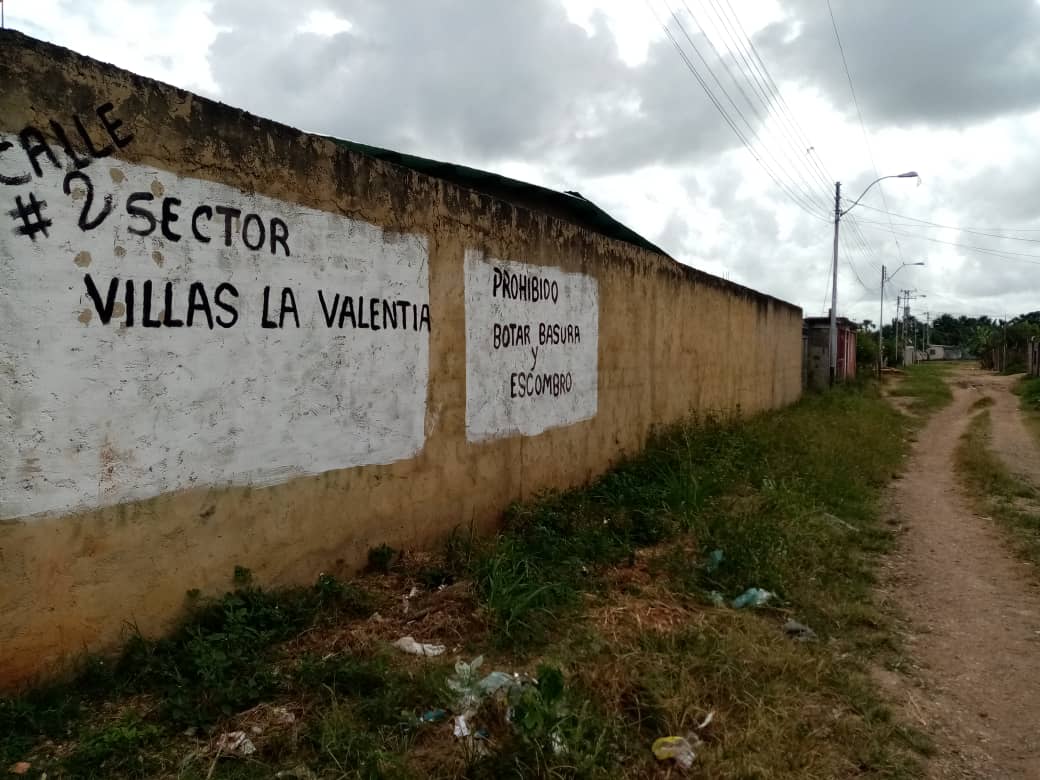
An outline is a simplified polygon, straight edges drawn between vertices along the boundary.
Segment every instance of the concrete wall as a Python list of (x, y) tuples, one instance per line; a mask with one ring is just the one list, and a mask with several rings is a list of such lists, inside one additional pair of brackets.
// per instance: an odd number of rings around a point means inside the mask
[(756, 411), (789, 403), (800, 395), (801, 312), (793, 306), (681, 266), (665, 256), (338, 147), (329, 142), (6, 31), (0, 40), (0, 386), (0, 685), (16, 684), (79, 655), (115, 645), (127, 620), (151, 634), (166, 629), (182, 609), (186, 590), (223, 591), (235, 564), (249, 565), (263, 584), (311, 582), (319, 571), (350, 572), (375, 544), (418, 546), (432, 543), (459, 524), (491, 529), (506, 504), (545, 489), (580, 485), (642, 446), (651, 428), (699, 409)]

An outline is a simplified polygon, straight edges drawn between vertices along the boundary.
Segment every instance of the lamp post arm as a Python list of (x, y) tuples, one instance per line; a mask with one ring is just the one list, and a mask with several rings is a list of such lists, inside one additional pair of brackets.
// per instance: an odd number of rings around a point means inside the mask
[(925, 265), (921, 262), (908, 263), (904, 262), (893, 272), (885, 277), (886, 281), (891, 281), (894, 276), (901, 270), (906, 267), (919, 266)]
[(909, 265), (904, 263), (898, 268), (893, 272), (886, 277), (886, 281), (891, 281), (898, 272)]
[(843, 216), (853, 209), (874, 185), (883, 180), (887, 179), (901, 177), (898, 175), (891, 175), (880, 177), (870, 184), (867, 187), (855, 201), (849, 206), (839, 213)]

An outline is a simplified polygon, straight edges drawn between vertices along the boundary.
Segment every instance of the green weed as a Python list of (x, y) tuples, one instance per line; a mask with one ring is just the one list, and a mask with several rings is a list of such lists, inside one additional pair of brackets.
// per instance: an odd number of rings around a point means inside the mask
[[(207, 725), (251, 705), (280, 690), (286, 684), (271, 661), (274, 646), (320, 621), (366, 616), (372, 612), (372, 600), (363, 589), (323, 574), (313, 587), (269, 591), (253, 586), (250, 571), (236, 566), (234, 580), (240, 587), (215, 600), (192, 599), (190, 609), (178, 630), (163, 639), (151, 640), (135, 632), (116, 661), (88, 658), (71, 678), (15, 697), (0, 697), (0, 763), (6, 766), (25, 757), (44, 738), (59, 740), (85, 738), (90, 749), (76, 755), (77, 772), (88, 774), (86, 767), (103, 752), (104, 746), (119, 739), (151, 735), (151, 731), (136, 721), (119, 731), (79, 734), (84, 720), (101, 702), (138, 692), (153, 695), (159, 700), (163, 725), (178, 730), (187, 725)], [(108, 760), (95, 768), (100, 774), (113, 765)]]
[[(562, 671), (555, 666), (543, 664), (537, 668), (537, 685), (524, 686), (509, 699), (509, 724), (501, 731), (500, 742), (496, 750), (473, 761), (464, 775), (469, 778), (586, 777), (613, 777), (617, 771), (619, 724), (601, 712), (586, 692), (567, 685)], [(493, 721), (495, 715), (489, 711), (504, 705), (492, 701), (484, 708), (483, 719)]]
[(1040, 564), (1040, 503), (1037, 488), (1012, 474), (990, 447), (991, 418), (988, 410), (975, 415), (962, 436), (955, 453), (955, 461), (959, 472), (964, 478), (980, 510), (992, 514), (1008, 528), (1016, 542), (1020, 553), (1033, 563)]
[(920, 413), (930, 413), (940, 409), (952, 401), (952, 390), (944, 380), (952, 367), (947, 364), (926, 362), (906, 367), (906, 377), (891, 392), (892, 396), (912, 397), (911, 409)]
[(1030, 411), (1040, 412), (1040, 377), (1025, 377), (1016, 385), (1016, 392), (1020, 395), (1022, 407)]
[(294, 636), (323, 616), (343, 615), (351, 617), (365, 616), (371, 612), (371, 603), (364, 591), (323, 574), (313, 587), (268, 591), (248, 584), (211, 601), (199, 603), (178, 631), (166, 638), (151, 640), (137, 634), (131, 637), (117, 668), (128, 690), (160, 692), (166, 717), (177, 724), (204, 725), (255, 703), (278, 690), (280, 682), (268, 655), (271, 647)]
[(321, 714), (310, 735), (310, 739), (317, 754), (317, 762), (335, 770), (340, 778), (356, 778), (360, 780), (388, 780), (412, 777), (405, 769), (405, 757), (411, 743), (405, 731), (390, 729), (372, 731), (355, 713), (354, 708), (333, 699)]
[(385, 543), (379, 545), (368, 550), (368, 571), (385, 574), (389, 572), (394, 563), (399, 557), (399, 551)]
[(137, 716), (129, 715), (116, 723), (90, 731), (79, 739), (73, 751), (62, 764), (69, 776), (79, 778), (110, 777), (128, 777), (148, 778), (156, 776), (157, 760), (151, 751), (156, 747), (162, 736), (162, 730), (157, 726), (145, 723)]

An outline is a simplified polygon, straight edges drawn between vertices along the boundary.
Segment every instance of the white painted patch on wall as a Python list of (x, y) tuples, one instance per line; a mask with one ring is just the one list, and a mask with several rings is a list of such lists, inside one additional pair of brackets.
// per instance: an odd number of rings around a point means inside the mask
[(598, 410), (598, 286), (594, 277), (547, 267), (489, 258), (478, 250), (467, 250), (465, 257), (466, 362), (467, 370), (466, 420), (468, 441), (477, 441), (513, 435), (535, 435), (549, 429), (593, 418)]
[[(108, 158), (68, 175), (41, 158), (44, 170), (25, 185), (0, 187), (0, 467), (0, 518), (14, 518), (115, 504), (191, 487), (272, 484), (300, 475), (410, 458), (423, 448), (429, 368), (428, 242), (420, 235), (387, 233), (367, 223)], [(8, 154), (6, 174), (20, 160)], [(15, 150), (19, 139), (0, 134)], [(45, 233), (37, 217), (49, 220)]]

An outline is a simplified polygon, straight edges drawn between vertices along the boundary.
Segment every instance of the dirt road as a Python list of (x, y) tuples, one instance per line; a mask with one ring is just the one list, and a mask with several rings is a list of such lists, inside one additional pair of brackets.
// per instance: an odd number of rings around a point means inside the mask
[(933, 417), (919, 435), (905, 475), (894, 485), (892, 515), (905, 529), (900, 553), (894, 557), (890, 597), (906, 620), (907, 648), (912, 666), (908, 679), (887, 680), (909, 719), (934, 736), (938, 750), (928, 773), (935, 778), (1040, 778), (1040, 590), (1037, 572), (1014, 556), (995, 520), (975, 515), (954, 470), (954, 449), (971, 416), (970, 405), (984, 393), (993, 397), (993, 446), (1013, 471), (1040, 484), (1040, 452), (1022, 422), (1009, 378), (963, 369), (950, 378), (954, 388), (954, 403)]

